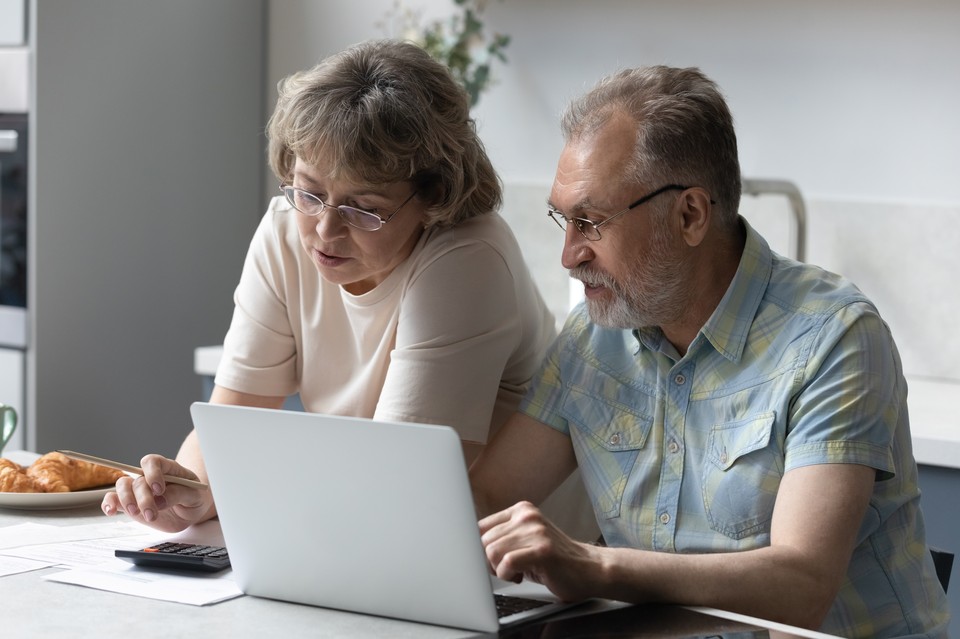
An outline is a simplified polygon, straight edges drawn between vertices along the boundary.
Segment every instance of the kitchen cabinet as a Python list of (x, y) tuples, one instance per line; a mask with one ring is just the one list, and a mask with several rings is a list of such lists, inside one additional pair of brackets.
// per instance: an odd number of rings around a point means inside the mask
[[(960, 382), (927, 378), (908, 378), (908, 397), (914, 452), (917, 461), (921, 500), (929, 545), (960, 555), (960, 512), (958, 498), (960, 494), (960, 418), (956, 410), (956, 400), (960, 395)], [(960, 578), (957, 574), (960, 562), (955, 562), (948, 597), (953, 615), (949, 636), (960, 636)]]
[[(958, 496), (960, 492), (960, 469), (938, 466), (920, 465), (918, 469), (921, 492), (921, 500), (929, 545), (955, 554), (960, 556), (960, 514)], [(955, 559), (949, 588), (947, 593), (951, 610), (953, 614), (949, 635), (954, 637), (960, 633), (960, 561)]]
[(191, 361), (195, 344), (220, 342), (230, 322), (233, 293), (249, 241), (262, 214), (262, 178), (264, 162), (264, 0), (164, 0), (158, 3), (123, 0), (30, 0), (28, 44), (32, 58), (30, 109), (32, 175), (29, 196), (29, 340), (26, 365), (27, 447), (38, 452), (68, 448), (133, 462), (149, 451), (173, 455), (190, 428), (189, 405), (197, 396)]

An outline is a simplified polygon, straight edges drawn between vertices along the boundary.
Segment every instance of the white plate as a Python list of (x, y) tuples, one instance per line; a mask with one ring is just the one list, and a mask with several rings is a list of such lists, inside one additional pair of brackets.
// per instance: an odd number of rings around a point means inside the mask
[[(85, 507), (100, 503), (107, 492), (113, 490), (113, 486), (71, 492), (55, 493), (22, 493), (0, 492), (0, 508), (7, 508), (25, 510), (58, 510)], [(41, 456), (28, 451), (9, 451), (2, 455), (26, 467)]]
[(22, 493), (0, 492), (0, 508), (8, 508), (26, 510), (56, 510), (76, 508), (99, 504), (107, 492), (113, 490), (113, 486), (102, 488), (60, 493)]

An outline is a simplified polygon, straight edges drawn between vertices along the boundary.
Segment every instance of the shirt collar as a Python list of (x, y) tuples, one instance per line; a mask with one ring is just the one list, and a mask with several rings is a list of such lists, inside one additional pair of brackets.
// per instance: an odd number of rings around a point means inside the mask
[[(772, 253), (765, 239), (752, 228), (746, 220), (739, 217), (746, 231), (746, 240), (738, 268), (725, 294), (716, 308), (691, 344), (690, 350), (694, 349), (699, 341), (706, 339), (721, 354), (733, 362), (739, 361), (745, 347), (749, 332), (770, 279), (772, 268)], [(659, 351), (678, 359), (678, 354), (665, 339), (659, 326), (632, 330), (632, 334), (638, 343), (638, 348), (646, 348), (652, 351)]]
[(713, 346), (717, 351), (732, 361), (739, 361), (745, 347), (749, 332), (755, 318), (771, 277), (773, 256), (767, 242), (741, 217), (740, 222), (746, 229), (746, 239), (740, 262), (734, 277), (725, 294), (700, 332)]

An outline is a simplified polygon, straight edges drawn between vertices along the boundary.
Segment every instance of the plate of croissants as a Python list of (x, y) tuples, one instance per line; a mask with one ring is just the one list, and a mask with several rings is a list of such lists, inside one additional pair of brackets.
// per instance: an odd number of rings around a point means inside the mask
[(27, 464), (23, 458), (16, 459), (0, 458), (0, 507), (33, 510), (55, 510), (81, 507), (100, 503), (104, 495), (111, 490), (117, 479), (125, 474), (121, 471), (87, 462), (69, 458), (57, 451), (40, 456)]

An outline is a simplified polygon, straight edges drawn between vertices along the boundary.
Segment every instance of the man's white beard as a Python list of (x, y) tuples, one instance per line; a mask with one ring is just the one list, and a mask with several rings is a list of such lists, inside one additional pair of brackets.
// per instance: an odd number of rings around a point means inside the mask
[(647, 260), (643, 263), (635, 262), (626, 275), (622, 284), (604, 272), (591, 270), (588, 264), (576, 267), (569, 272), (571, 277), (593, 286), (603, 286), (613, 294), (613, 300), (598, 300), (586, 299), (587, 310), (593, 322), (603, 327), (621, 329), (636, 329), (660, 326), (676, 320), (686, 310), (689, 295), (685, 290), (685, 269), (680, 254), (670, 249), (666, 234), (656, 229)]

